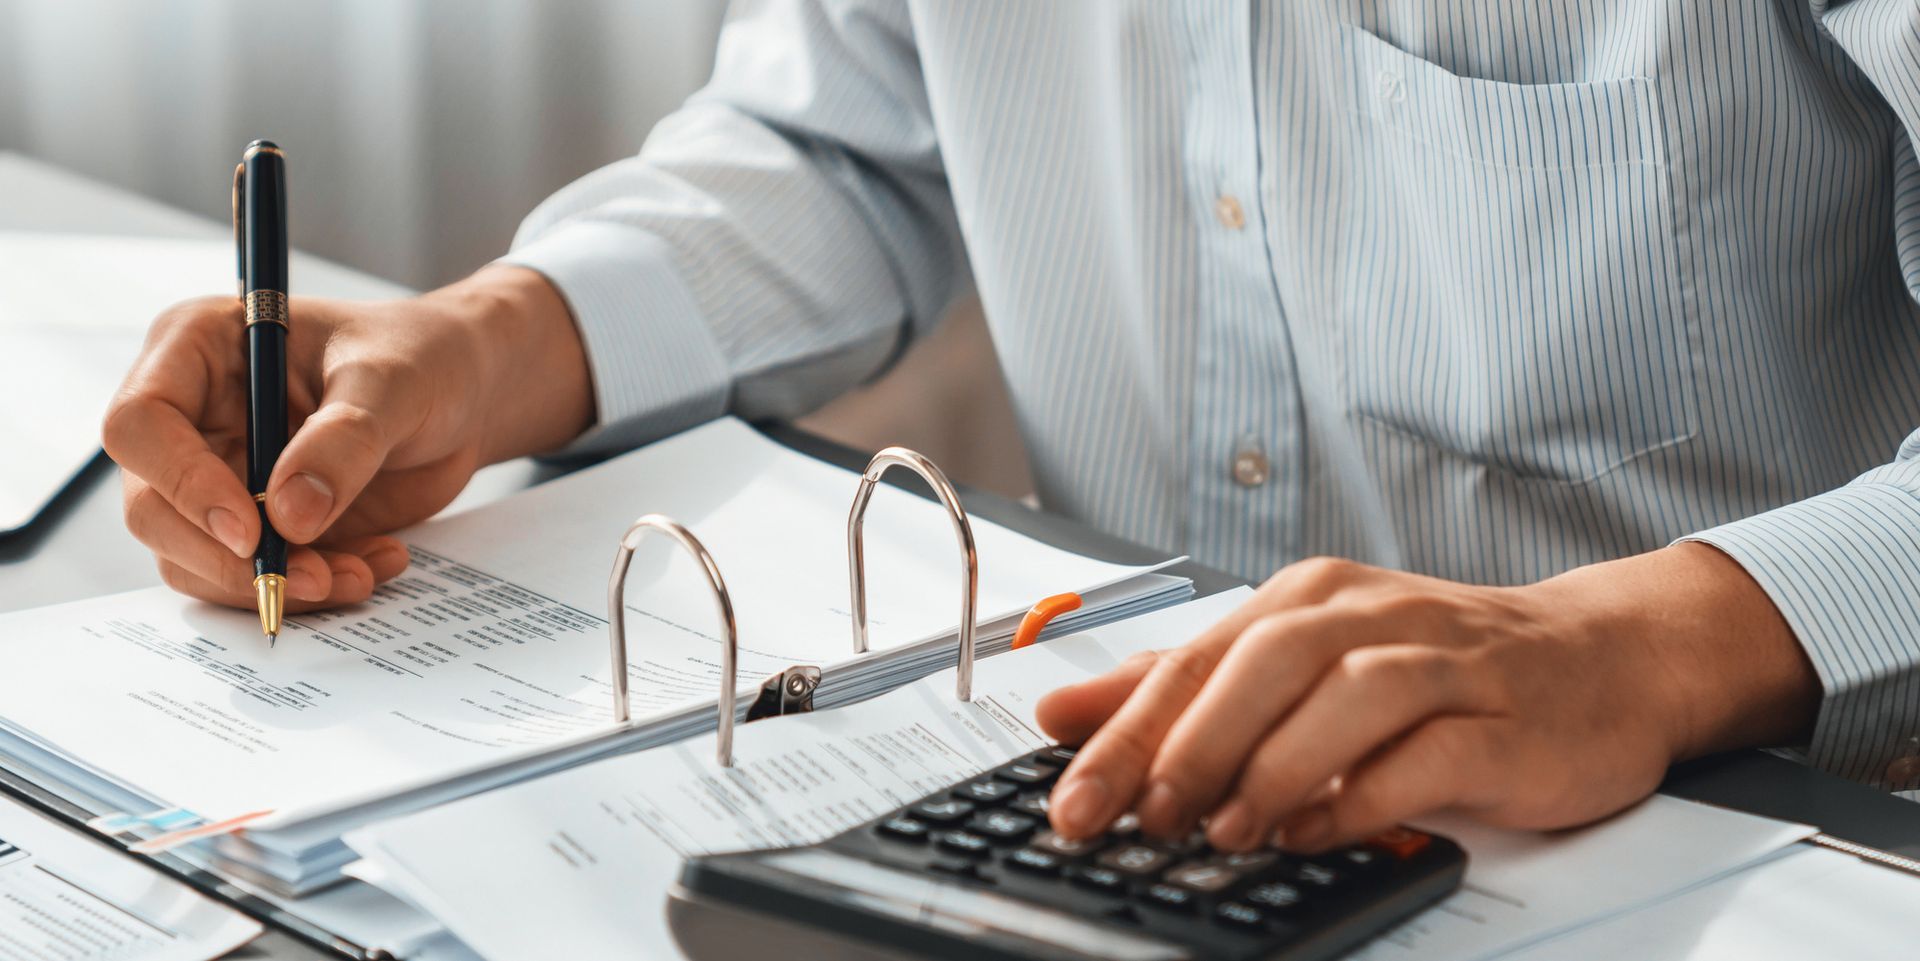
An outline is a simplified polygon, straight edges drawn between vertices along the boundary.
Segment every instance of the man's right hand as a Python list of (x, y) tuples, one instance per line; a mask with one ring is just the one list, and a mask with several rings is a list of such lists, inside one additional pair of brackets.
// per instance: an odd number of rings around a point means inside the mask
[[(294, 546), (288, 561), (289, 608), (296, 611), (358, 602), (407, 566), (406, 547), (385, 534), (432, 516), (453, 499), (480, 465), (560, 447), (591, 424), (593, 407), (585, 356), (563, 300), (541, 275), (518, 267), (490, 267), (460, 283), (414, 298), (388, 302), (350, 302), (292, 298), (287, 379), (294, 431), (270, 478), (265, 504), (274, 527)], [(125, 516), (130, 531), (155, 553), (163, 579), (177, 591), (243, 609), (254, 604), (251, 556), (261, 530), (254, 502), (244, 485), (247, 396), (242, 312), (234, 297), (188, 302), (159, 317), (103, 424), (104, 449), (123, 468)]]

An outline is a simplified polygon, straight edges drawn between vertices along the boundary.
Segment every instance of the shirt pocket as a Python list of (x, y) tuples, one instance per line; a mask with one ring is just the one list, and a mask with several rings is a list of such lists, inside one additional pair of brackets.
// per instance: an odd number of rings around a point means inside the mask
[(1336, 91), (1346, 97), (1352, 135), (1340, 221), (1332, 232), (1346, 270), (1334, 281), (1347, 401), (1355, 416), (1480, 464), (1524, 477), (1574, 483), (1591, 480), (1649, 451), (1684, 442), (1698, 430), (1692, 323), (1676, 247), (1669, 178), (1653, 78), (1527, 85), (1466, 78), (1403, 51), (1362, 30), (1345, 26)]

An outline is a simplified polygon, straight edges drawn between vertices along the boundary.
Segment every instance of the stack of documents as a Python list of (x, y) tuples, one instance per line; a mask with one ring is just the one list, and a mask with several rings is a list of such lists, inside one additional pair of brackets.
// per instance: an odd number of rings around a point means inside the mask
[[(0, 750), (25, 760), (49, 787), (94, 809), (126, 812), (113, 829), (245, 823), (245, 833), (216, 836), (195, 856), (281, 896), (303, 894), (335, 880), (351, 855), (339, 838), (353, 828), (611, 754), (679, 740), (714, 728), (721, 659), (713, 600), (694, 562), (664, 538), (643, 543), (627, 582), (632, 722), (613, 724), (605, 599), (614, 549), (634, 516), (657, 511), (679, 519), (707, 544), (731, 590), (741, 634), (739, 688), (746, 704), (763, 678), (798, 663), (823, 667), (819, 707), (861, 700), (953, 663), (960, 596), (958, 551), (944, 510), (891, 487), (879, 490), (865, 520), (872, 653), (852, 654), (846, 563), (846, 518), (857, 475), (783, 449), (736, 421), (723, 420), (487, 506), (426, 523), (401, 535), (412, 547), (412, 568), (358, 608), (291, 617), (274, 650), (266, 648), (253, 613), (216, 609), (158, 588), (2, 616), (0, 631)], [(977, 518), (981, 654), (1004, 649), (1021, 612), (1041, 595), (1078, 590), (1088, 603), (1056, 624), (1056, 634), (1126, 617), (1191, 596), (1189, 581), (1070, 554)]]
[[(1135, 651), (1165, 646), (1169, 638), (1192, 636), (1250, 596), (1241, 589), (985, 661), (979, 667), (973, 703), (958, 703), (945, 672), (873, 701), (832, 712), (767, 720), (739, 730), (733, 769), (716, 769), (707, 737), (614, 759), (359, 830), (347, 839), (367, 860), (349, 870), (435, 915), (450, 931), (489, 961), (540, 961), (556, 957), (677, 957), (664, 917), (665, 896), (685, 857), (701, 853), (813, 843), (873, 818), (948, 784), (1044, 745), (1032, 719), (1034, 703), (1052, 689), (1108, 669)], [(1656, 797), (1598, 826), (1550, 835), (1495, 830), (1460, 820), (1422, 824), (1459, 840), (1472, 858), (1463, 889), (1355, 956), (1370, 961), (1410, 958), (1464, 961), (1498, 956), (1636, 909), (1759, 863), (1813, 833), (1813, 829), (1665, 797)]]

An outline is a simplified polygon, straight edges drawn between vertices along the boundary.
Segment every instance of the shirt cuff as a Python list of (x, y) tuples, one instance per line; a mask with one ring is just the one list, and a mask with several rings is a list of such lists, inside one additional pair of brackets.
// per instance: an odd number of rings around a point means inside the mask
[(565, 457), (625, 450), (723, 415), (732, 379), (726, 359), (675, 266), (670, 248), (654, 234), (632, 227), (600, 222), (574, 222), (555, 227), (497, 261), (543, 273), (565, 299), (582, 338), (591, 373), (597, 413), (596, 425), (555, 456)]
[(1713, 545), (1739, 562), (1772, 599), (1797, 637), (1823, 684), (1824, 696), (1807, 753), (1810, 763), (1850, 779), (1898, 789), (1902, 769), (1913, 767), (1920, 733), (1920, 606), (1912, 601), (1920, 595), (1920, 499), (1900, 485), (1858, 483), (1682, 539)]

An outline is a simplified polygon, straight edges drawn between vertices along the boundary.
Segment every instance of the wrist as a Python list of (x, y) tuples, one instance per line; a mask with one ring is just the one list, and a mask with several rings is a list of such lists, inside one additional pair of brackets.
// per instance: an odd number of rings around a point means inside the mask
[(1782, 745), (1805, 740), (1821, 698), (1821, 684), (1792, 630), (1764, 590), (1731, 558), (1704, 543), (1683, 543), (1641, 555), (1580, 568), (1536, 585), (1549, 603), (1574, 619), (1580, 634), (1595, 643), (1609, 645), (1608, 660), (1619, 668), (1611, 682), (1631, 693), (1620, 710), (1641, 712), (1658, 726), (1674, 762), (1734, 748)]
[(462, 319), (475, 345), (483, 402), (479, 442), (481, 463), (493, 463), (561, 448), (592, 426), (595, 414), (590, 371), (582, 342), (564, 299), (540, 273), (525, 268), (494, 264), (465, 279), (424, 296), (446, 305), (453, 315)]

